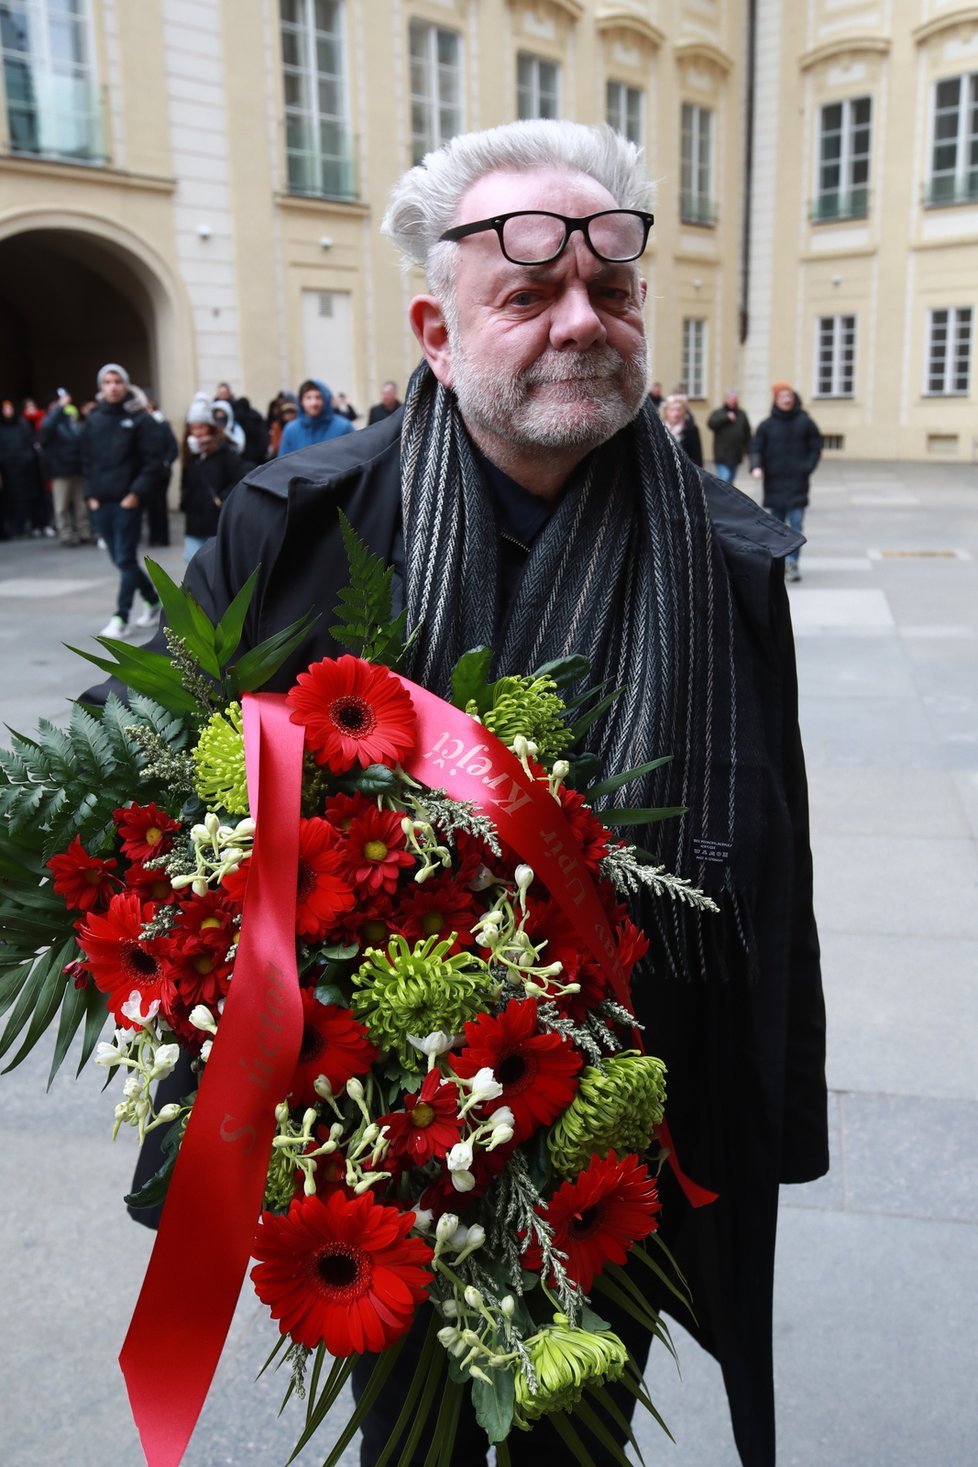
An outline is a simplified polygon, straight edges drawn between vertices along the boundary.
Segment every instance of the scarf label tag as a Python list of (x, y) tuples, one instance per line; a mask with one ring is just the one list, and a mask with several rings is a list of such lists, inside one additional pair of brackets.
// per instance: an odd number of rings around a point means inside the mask
[(712, 839), (700, 836), (694, 838), (692, 848), (694, 859), (700, 862), (714, 864), (724, 864), (729, 860), (732, 850), (732, 842)]

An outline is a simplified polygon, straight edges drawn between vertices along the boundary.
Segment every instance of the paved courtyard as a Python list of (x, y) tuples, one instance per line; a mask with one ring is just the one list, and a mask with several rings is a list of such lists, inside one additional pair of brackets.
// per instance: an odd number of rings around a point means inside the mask
[[(781, 1467), (970, 1467), (978, 1459), (974, 1369), (978, 1354), (978, 647), (978, 466), (826, 462), (816, 474), (800, 583), (790, 588), (811, 788), (816, 887), (828, 1007), (833, 1165), (827, 1179), (783, 1193), (778, 1260), (775, 1349)], [(0, 1425), (0, 1463), (8, 1467), (136, 1467), (142, 1461), (116, 1361), (152, 1240), (121, 1208), (135, 1153), (128, 1135), (110, 1143), (112, 1104), (94, 1070), (73, 1081), (66, 1067), (45, 1097), (49, 1039), (20, 1070), (0, 1080), (0, 1375), (5, 1383)], [(62, 643), (87, 648), (114, 608), (115, 574), (101, 551), (30, 541), (0, 544), (0, 722), (30, 733), (39, 716), (62, 719), (68, 697), (96, 679)], [(251, 1382), (273, 1342), (272, 1328), (248, 1290), (184, 1467), (272, 1467), (285, 1462), (298, 1432), (298, 1413), (277, 1420), (279, 1381)], [(667, 1467), (737, 1467), (717, 1367), (677, 1328), (682, 1380), (664, 1354), (652, 1362), (651, 1388), (678, 1441), (674, 1448), (655, 1428), (640, 1428), (645, 1461)], [(174, 1282), (192, 1311), (201, 1258)], [(326, 1440), (297, 1459), (303, 1467), (323, 1462)], [(182, 561), (176, 545), (159, 556), (175, 576)]]

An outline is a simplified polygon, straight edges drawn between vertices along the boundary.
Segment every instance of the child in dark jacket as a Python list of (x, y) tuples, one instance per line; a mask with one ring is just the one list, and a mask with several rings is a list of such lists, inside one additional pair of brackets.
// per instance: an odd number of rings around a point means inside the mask
[(244, 471), (241, 458), (229, 440), (216, 424), (209, 398), (198, 394), (187, 413), (188, 442), (192, 440), (194, 452), (186, 448), (182, 474), (180, 507), (185, 516), (184, 560), (188, 563), (205, 542), (215, 535), (222, 506), (230, 492), (243, 476)]

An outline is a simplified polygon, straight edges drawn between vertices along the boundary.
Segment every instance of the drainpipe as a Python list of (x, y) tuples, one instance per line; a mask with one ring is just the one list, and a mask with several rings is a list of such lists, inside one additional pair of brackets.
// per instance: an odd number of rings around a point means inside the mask
[(757, 0), (748, 0), (747, 63), (745, 113), (745, 135), (743, 181), (743, 205), (741, 251), (741, 267), (739, 323), (739, 340), (741, 347), (746, 342), (749, 331), (749, 302), (753, 161), (756, 24)]

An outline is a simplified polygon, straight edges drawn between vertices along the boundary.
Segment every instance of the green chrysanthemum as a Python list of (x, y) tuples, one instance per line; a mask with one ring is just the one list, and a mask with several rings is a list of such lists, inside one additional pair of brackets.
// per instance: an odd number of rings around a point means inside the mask
[(406, 1070), (426, 1068), (427, 1058), (408, 1042), (407, 1034), (424, 1036), (436, 1031), (457, 1034), (487, 1006), (496, 985), (486, 964), (467, 952), (448, 957), (455, 934), (441, 940), (435, 935), (411, 947), (399, 933), (391, 938), (386, 952), (368, 948), (365, 961), (352, 980), (357, 989), (352, 998), (353, 1011), (368, 1030), (371, 1041), (380, 1048), (396, 1054)]
[[(482, 721), (505, 745), (511, 745), (517, 735), (521, 734), (536, 744), (540, 761), (548, 764), (559, 756), (567, 744), (568, 730), (564, 717), (565, 705), (556, 692), (556, 682), (545, 676), (535, 678), (514, 675), (499, 679), (492, 687), (493, 703), (491, 708), (481, 714)], [(479, 712), (475, 702), (471, 699), (466, 710), (471, 716)]]
[(622, 1155), (631, 1152), (641, 1155), (649, 1146), (653, 1130), (661, 1121), (665, 1102), (665, 1066), (661, 1060), (632, 1051), (627, 1051), (605, 1060), (603, 1069), (589, 1066), (581, 1074), (576, 1095), (549, 1133), (548, 1146), (554, 1167), (561, 1176), (572, 1177), (585, 1167), (593, 1155), (604, 1157), (612, 1148)]
[(628, 1353), (621, 1339), (611, 1331), (592, 1332), (570, 1326), (566, 1315), (556, 1313), (552, 1326), (544, 1328), (525, 1342), (536, 1377), (537, 1389), (535, 1394), (531, 1393), (526, 1376), (520, 1371), (515, 1378), (517, 1418), (528, 1424), (556, 1411), (571, 1410), (580, 1400), (586, 1388), (595, 1388), (620, 1379), (627, 1365)]
[(232, 701), (224, 711), (213, 715), (204, 726), (193, 751), (196, 768), (195, 787), (199, 797), (211, 808), (223, 808), (228, 814), (246, 816), (249, 812), (241, 705)]

